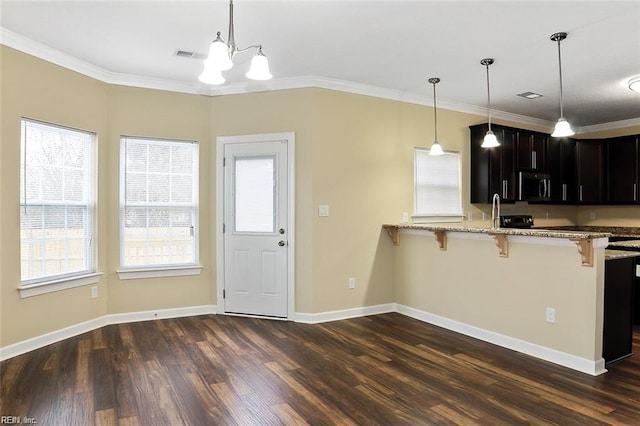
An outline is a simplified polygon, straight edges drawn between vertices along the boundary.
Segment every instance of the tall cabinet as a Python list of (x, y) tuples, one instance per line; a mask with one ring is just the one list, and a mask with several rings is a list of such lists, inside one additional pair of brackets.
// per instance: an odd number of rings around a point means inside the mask
[(550, 197), (552, 203), (563, 204), (574, 204), (576, 201), (575, 180), (576, 164), (575, 154), (576, 148), (576, 140), (569, 138), (552, 138), (548, 144), (548, 171), (550, 175)]
[(504, 202), (515, 201), (516, 193), (516, 169), (515, 164), (516, 130), (497, 126), (491, 126), (501, 145), (496, 148), (482, 148), (481, 144), (488, 129), (487, 123), (470, 127), (471, 139), (471, 177), (470, 199), (471, 203), (491, 203), (493, 194), (497, 193)]
[(634, 136), (625, 136), (607, 140), (607, 148), (608, 162), (607, 172), (608, 202), (614, 204), (633, 204), (638, 203), (639, 155), (638, 137)]
[(605, 184), (606, 172), (606, 142), (602, 140), (581, 140), (577, 145), (576, 151), (577, 177), (577, 202), (581, 204), (603, 204), (606, 200)]

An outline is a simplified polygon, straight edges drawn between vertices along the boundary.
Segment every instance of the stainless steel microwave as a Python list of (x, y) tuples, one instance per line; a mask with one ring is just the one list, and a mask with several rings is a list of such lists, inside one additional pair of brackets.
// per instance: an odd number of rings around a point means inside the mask
[(549, 174), (532, 172), (519, 172), (518, 193), (518, 200), (523, 201), (541, 201), (550, 200), (551, 192), (551, 180)]

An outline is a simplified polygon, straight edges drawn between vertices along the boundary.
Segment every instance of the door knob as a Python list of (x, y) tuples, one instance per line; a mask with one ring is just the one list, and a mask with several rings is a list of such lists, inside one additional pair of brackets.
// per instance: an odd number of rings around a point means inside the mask
[(286, 241), (280, 240), (278, 243), (279, 246), (281, 247), (285, 246), (286, 243), (284, 242)]
[(285, 233), (285, 229), (284, 228), (280, 228), (279, 231), (280, 234), (284, 234)]

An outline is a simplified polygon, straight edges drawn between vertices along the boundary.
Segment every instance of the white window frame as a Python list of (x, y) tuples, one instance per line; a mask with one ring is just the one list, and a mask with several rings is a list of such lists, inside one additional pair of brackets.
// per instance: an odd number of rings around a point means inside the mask
[[(98, 283), (102, 274), (96, 271), (97, 255), (95, 241), (96, 214), (97, 160), (96, 162), (97, 140), (95, 133), (59, 125), (26, 118), (21, 118), (21, 161), (20, 165), (21, 177), (20, 204), (21, 214), (30, 205), (36, 206), (59, 205), (64, 207), (71, 206), (86, 206), (90, 219), (88, 234), (84, 234), (83, 239), (85, 241), (84, 252), (85, 269), (80, 271), (48, 275), (44, 275), (26, 280), (22, 278), (18, 288), (21, 298), (25, 298), (67, 289)], [(83, 202), (72, 202), (39, 200), (27, 201), (27, 186), (29, 178), (26, 166), (28, 145), (27, 134), (29, 128), (43, 127), (50, 129), (58, 129), (62, 132), (70, 132), (77, 133), (90, 138), (90, 146), (85, 156), (85, 163), (83, 170), (90, 172), (86, 177), (90, 180), (83, 183)], [(23, 232), (21, 223), (20, 227), (21, 235), (21, 247), (23, 242)]]
[[(120, 194), (119, 198), (120, 206), (119, 220), (120, 224), (120, 267), (117, 272), (120, 279), (126, 280), (131, 279), (166, 277), (197, 275), (201, 273), (202, 267), (199, 263), (199, 226), (198, 222), (199, 216), (199, 145), (197, 141), (142, 137), (121, 136), (120, 151)], [(126, 175), (126, 146), (128, 140), (137, 142), (146, 141), (150, 143), (173, 145), (178, 144), (189, 144), (194, 147), (195, 159), (193, 166), (192, 179), (193, 197), (192, 204), (176, 203), (169, 202), (161, 205), (168, 207), (172, 206), (192, 208), (193, 238), (193, 262), (180, 263), (135, 265), (125, 266), (125, 222), (124, 217), (125, 207), (132, 204), (125, 199)], [(149, 203), (135, 203), (141, 207), (154, 207)]]
[[(429, 156), (429, 149), (416, 147), (414, 150), (414, 214), (411, 216), (414, 223), (456, 222), (463, 222), (462, 196), (461, 159), (460, 153), (452, 151), (445, 151), (443, 156), (433, 156)], [(458, 203), (454, 208), (432, 209), (429, 211), (419, 211), (419, 206), (422, 205), (424, 200), (419, 199), (423, 191), (419, 191), (419, 156), (425, 156), (426, 159), (436, 161), (440, 158), (445, 158), (445, 156), (456, 156), (457, 160), (457, 191)], [(421, 188), (424, 189), (429, 187), (428, 183)]]

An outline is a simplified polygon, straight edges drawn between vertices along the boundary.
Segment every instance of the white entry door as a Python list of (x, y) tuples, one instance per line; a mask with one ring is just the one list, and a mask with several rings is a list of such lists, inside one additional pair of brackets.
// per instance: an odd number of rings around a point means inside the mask
[(288, 314), (288, 199), (287, 140), (274, 140), (242, 143), (228, 143), (224, 145), (224, 216), (223, 220), (224, 274), (223, 300), (225, 313), (233, 313), (287, 318)]

